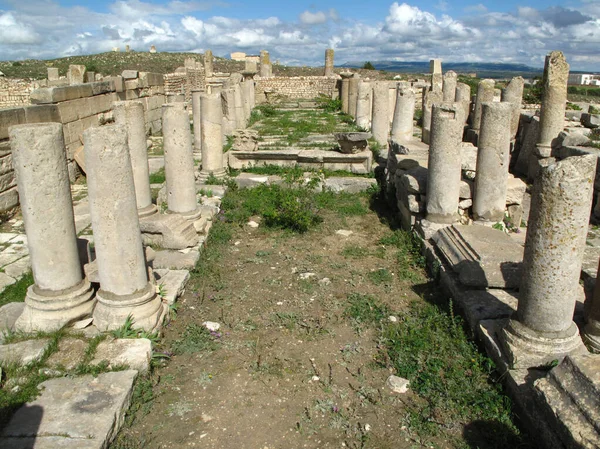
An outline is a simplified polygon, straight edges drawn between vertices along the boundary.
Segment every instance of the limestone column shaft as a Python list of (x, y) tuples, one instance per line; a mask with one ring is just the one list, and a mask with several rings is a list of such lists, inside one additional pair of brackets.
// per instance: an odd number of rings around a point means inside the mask
[(443, 76), (443, 101), (447, 103), (451, 103), (455, 101), (456, 94), (457, 80), (457, 76), (456, 72), (452, 71), (447, 71)]
[(224, 89), (221, 93), (222, 108), (223, 112), (222, 127), (222, 135), (225, 136), (232, 135), (235, 130), (241, 127), (242, 123), (238, 125), (236, 117), (234, 87), (229, 87), (231, 88)]
[(481, 122), (482, 104), (485, 102), (492, 102), (494, 98), (495, 81), (491, 79), (485, 79), (480, 81), (478, 87), (475, 106), (473, 117), (473, 120), (471, 128), (476, 131), (479, 131)]
[(201, 154), (202, 147), (201, 130), (201, 98), (202, 90), (192, 90), (192, 110), (194, 133), (194, 138), (193, 147), (194, 153), (198, 153)]
[(531, 200), (531, 208), (525, 246), (522, 277), (517, 310), (502, 333), (503, 344), (511, 362), (517, 367), (530, 367), (548, 363), (580, 348), (582, 344), (577, 327), (573, 321), (573, 315), (579, 289), (579, 281), (588, 228), (597, 158), (594, 154), (567, 158), (561, 161), (542, 168), (534, 184)]
[[(191, 134), (189, 124), (189, 115), (183, 104), (170, 104), (162, 106), (163, 136), (163, 141), (168, 212), (173, 213), (178, 213), (191, 220), (198, 218), (200, 211), (197, 204), (194, 169), (194, 164)], [(203, 121), (200, 128), (202, 133)], [(205, 143), (202, 135), (203, 147)]]
[(94, 311), (94, 324), (101, 330), (115, 329), (123, 325), (128, 316), (132, 316), (135, 327), (151, 330), (157, 327), (164, 311), (163, 305), (149, 279), (137, 212), (133, 174), (129, 154), (126, 128), (122, 124), (88, 128), (84, 133), (84, 147), (87, 169), (87, 183), (100, 289), (97, 294), (98, 302)]
[(213, 76), (213, 55), (211, 50), (206, 50), (204, 54), (204, 58), (205, 78), (209, 78)]
[(388, 86), (386, 82), (374, 82), (373, 93), (372, 116), (372, 133), (374, 138), (380, 145), (387, 146), (390, 129), (389, 114), (389, 101)]
[(460, 191), (461, 171), (461, 145), (463, 126), (463, 119), (461, 107), (455, 104), (451, 105), (434, 104), (432, 113), (431, 134), (428, 165), (427, 203), (426, 207), (427, 213), (427, 220), (434, 223), (447, 224), (458, 221), (458, 207)]
[(251, 91), (253, 88), (253, 83), (250, 81), (245, 81), (241, 83), (241, 91), (242, 95), (245, 125), (246, 128), (251, 112), (252, 108), (251, 103)]
[(348, 90), (348, 114), (356, 119), (357, 100), (358, 92), (358, 86), (360, 79), (356, 73), (352, 78), (349, 79)]
[(234, 110), (236, 126), (236, 129), (246, 129), (246, 121), (244, 115), (244, 108), (242, 94), (241, 85), (237, 84), (233, 87), (234, 99)]
[(422, 114), (422, 142), (429, 144), (430, 142), (430, 136), (432, 124), (432, 109), (435, 104), (441, 104), (443, 100), (443, 95), (441, 91), (425, 91), (425, 89), (423, 93)]
[(349, 111), (349, 81), (353, 74), (350, 72), (343, 72), (340, 74), (342, 78), (340, 95), (342, 104), (342, 112), (348, 115)]
[[(600, 283), (597, 279), (594, 290), (592, 301), (588, 308), (586, 306), (585, 315), (585, 319), (586, 323), (583, 332), (583, 338), (592, 352), (597, 354), (600, 353)], [(600, 259), (599, 264), (598, 273), (600, 273)]]
[(128, 141), (133, 172), (135, 188), (135, 193), (139, 217), (144, 217), (158, 213), (157, 207), (152, 202), (150, 187), (146, 133), (143, 102), (139, 101), (120, 101), (113, 103), (114, 118), (116, 123), (125, 126), (128, 136)]
[(223, 149), (223, 143), (221, 131), (222, 121), (222, 115), (221, 100), (219, 95), (211, 94), (204, 94), (202, 97), (202, 120), (203, 144), (202, 167), (200, 174), (201, 179), (206, 179), (211, 174), (216, 177), (221, 177), (225, 176)]
[(371, 124), (372, 87), (372, 84), (369, 82), (360, 80), (358, 87), (357, 101), (356, 122), (357, 126), (365, 130), (369, 129)]
[(470, 86), (464, 83), (457, 83), (456, 87), (455, 98), (455, 102), (463, 106), (463, 111), (465, 119), (465, 124), (468, 119), (470, 114), (471, 102), (471, 91)]
[(475, 220), (491, 222), (499, 222), (503, 220), (506, 206), (506, 193), (510, 152), (510, 123), (512, 111), (512, 105), (508, 103), (482, 103), (482, 118), (478, 146), (473, 208), (473, 212)]
[(89, 315), (94, 307), (93, 294), (89, 282), (84, 277), (77, 246), (73, 211), (62, 125), (57, 123), (45, 123), (13, 126), (9, 128), (10, 143), (24, 225), (28, 241), (29, 253), (35, 284), (28, 289), (25, 300), (25, 310), (16, 323), (17, 328), (24, 331), (42, 330), (47, 331), (59, 329), (70, 322)]
[(326, 77), (330, 77), (334, 75), (334, 50), (332, 49), (326, 49), (325, 54), (325, 61), (324, 76)]
[(392, 142), (406, 142), (411, 140), (413, 136), (413, 123), (415, 104), (415, 94), (412, 88), (399, 85), (397, 87), (397, 93), (391, 135)]
[(512, 105), (511, 120), (511, 128), (510, 130), (511, 140), (515, 140), (518, 129), (520, 116), (524, 85), (524, 81), (522, 77), (518, 76), (513, 78), (504, 89), (502, 89), (501, 101), (510, 103)]

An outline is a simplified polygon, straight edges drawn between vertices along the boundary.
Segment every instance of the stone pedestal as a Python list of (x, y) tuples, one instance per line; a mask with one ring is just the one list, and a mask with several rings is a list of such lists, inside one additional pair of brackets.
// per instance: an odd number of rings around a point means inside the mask
[(478, 148), (473, 206), (474, 220), (494, 223), (503, 221), (506, 204), (506, 193), (510, 152), (510, 123), (512, 108), (511, 103), (483, 103), (482, 108), (482, 117)]
[(53, 331), (91, 314), (95, 303), (90, 283), (84, 277), (77, 246), (74, 219), (62, 125), (57, 123), (46, 123), (13, 126), (9, 130), (10, 140), (19, 196), (35, 284), (29, 287), (25, 299), (25, 309), (14, 325), (17, 330), (28, 332), (37, 330), (44, 331)]
[(459, 220), (458, 207), (460, 192), (461, 170), (461, 147), (463, 120), (462, 111), (459, 105), (434, 105), (432, 115), (432, 128), (429, 151), (428, 168), (427, 201), (427, 220), (434, 223), (443, 224), (450, 224)]
[(360, 80), (358, 87), (356, 118), (355, 122), (357, 126), (365, 130), (369, 129), (371, 125), (372, 88), (372, 86), (370, 82)]
[(264, 78), (267, 78), (272, 76), (272, 66), (270, 60), (269, 52), (265, 50), (261, 50), (260, 53), (260, 76)]
[(422, 142), (429, 144), (430, 142), (430, 137), (432, 122), (432, 110), (434, 104), (441, 104), (443, 100), (443, 96), (441, 91), (424, 91), (423, 95), (422, 110)]
[(495, 81), (491, 79), (485, 79), (480, 81), (478, 87), (475, 105), (471, 127), (474, 131), (478, 133), (480, 129), (481, 122), (482, 108), (482, 104), (485, 102), (492, 102), (494, 98)]
[(93, 312), (94, 324), (100, 330), (113, 330), (122, 326), (130, 316), (133, 320), (133, 326), (151, 331), (161, 326), (166, 308), (156, 294), (155, 285), (150, 281), (140, 231), (136, 205), (133, 175), (129, 155), (126, 129), (120, 125), (105, 126), (88, 128), (83, 134), (87, 169), (87, 181), (92, 225), (94, 236), (97, 266), (101, 289), (97, 293), (97, 305)]
[(358, 74), (356, 74), (351, 78), (349, 79), (348, 90), (348, 114), (351, 115), (356, 120), (357, 108), (358, 87), (360, 80), (360, 78)]
[[(194, 169), (194, 164), (191, 135), (189, 124), (189, 115), (183, 104), (167, 104), (162, 106), (163, 137), (168, 213), (177, 213), (192, 221), (200, 217), (200, 209), (197, 204)], [(203, 147), (206, 143), (202, 137)], [(201, 129), (205, 123), (202, 121)], [(213, 94), (220, 97), (220, 94)]]
[(202, 137), (203, 141), (202, 160), (202, 168), (200, 174), (200, 179), (205, 181), (211, 174), (218, 178), (224, 177), (226, 173), (224, 165), (223, 146), (222, 133), (221, 135), (222, 118), (221, 97), (216, 94), (203, 94), (201, 102), (202, 106), (201, 117), (202, 115)]
[(392, 126), (391, 135), (392, 141), (396, 143), (411, 141), (413, 137), (413, 123), (415, 104), (415, 94), (411, 87), (403, 86), (399, 84), (397, 88), (397, 94)]
[(192, 92), (192, 112), (194, 132), (194, 136), (193, 149), (196, 160), (201, 158), (202, 143), (201, 134), (201, 99), (200, 97), (203, 91), (195, 88)]
[(350, 72), (343, 72), (339, 74), (342, 78), (340, 95), (342, 104), (342, 112), (348, 115), (349, 111), (349, 83), (350, 79), (354, 74)]
[(251, 113), (253, 107), (252, 104), (252, 92), (254, 88), (253, 81), (245, 81), (240, 84), (242, 96), (245, 124), (244, 128), (247, 126)]
[(382, 146), (387, 146), (390, 129), (389, 112), (389, 103), (388, 84), (385, 82), (374, 82), (373, 87), (372, 133), (375, 140)]
[(467, 123), (470, 114), (471, 102), (471, 90), (469, 85), (462, 83), (457, 83), (456, 88), (455, 97), (454, 101), (462, 106), (465, 119), (465, 123)]
[(113, 103), (114, 118), (116, 123), (122, 125), (126, 128), (128, 136), (128, 141), (134, 179), (136, 199), (139, 218), (145, 217), (158, 213), (157, 207), (152, 202), (150, 187), (146, 133), (144, 114), (144, 108), (141, 101), (120, 101)]
[(329, 77), (330, 77), (334, 75), (334, 50), (332, 49), (326, 49), (325, 54), (325, 63), (324, 76)]
[(447, 71), (443, 76), (443, 101), (447, 103), (451, 103), (455, 101), (456, 94), (457, 80), (457, 76), (456, 72), (452, 71)]
[(514, 140), (518, 131), (521, 107), (524, 86), (524, 82), (523, 78), (519, 76), (520, 77), (514, 77), (502, 91), (501, 97), (501, 101), (504, 102), (510, 103), (512, 107), (510, 132), (511, 140)]
[[(586, 308), (585, 313), (585, 319), (586, 323), (583, 332), (583, 338), (590, 350), (596, 354), (600, 354), (600, 282), (596, 280), (592, 301)], [(600, 272), (600, 260), (599, 262), (598, 274)]]
[(204, 58), (205, 78), (209, 78), (213, 76), (213, 54), (211, 50), (206, 50), (204, 54)]
[(523, 264), (523, 273), (520, 290), (520, 297), (517, 310), (501, 334), (502, 344), (510, 364), (516, 368), (528, 368), (548, 364), (555, 360), (561, 360), (565, 355), (584, 350), (577, 326), (573, 321), (573, 316), (579, 284), (583, 254), (585, 248), (592, 197), (597, 158), (594, 154), (568, 158), (541, 169), (533, 188)]

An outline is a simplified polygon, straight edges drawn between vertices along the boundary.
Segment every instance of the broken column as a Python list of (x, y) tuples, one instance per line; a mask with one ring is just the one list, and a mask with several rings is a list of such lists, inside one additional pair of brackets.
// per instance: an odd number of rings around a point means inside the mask
[(462, 109), (457, 105), (433, 104), (431, 132), (428, 165), (427, 198), (426, 208), (428, 221), (440, 224), (449, 224), (459, 220), (458, 209), (460, 191), (461, 171), (461, 145), (463, 125)]
[(391, 134), (391, 140), (395, 143), (406, 142), (412, 140), (413, 134), (413, 123), (415, 104), (415, 94), (411, 87), (409, 87), (398, 84), (397, 89), (397, 94)]
[(457, 80), (457, 76), (456, 72), (452, 71), (447, 71), (443, 76), (443, 102), (451, 103), (455, 101), (456, 94)]
[(203, 94), (201, 102), (202, 108), (201, 112), (202, 122), (202, 138), (203, 142), (202, 155), (202, 168), (200, 174), (200, 179), (205, 181), (211, 174), (215, 177), (220, 178), (224, 177), (226, 173), (224, 165), (223, 144), (221, 129), (222, 123), (222, 116), (221, 99), (219, 94)]
[(372, 125), (371, 128), (374, 139), (382, 146), (387, 146), (390, 129), (389, 114), (389, 103), (388, 84), (384, 81), (377, 81), (373, 83)]
[[(164, 149), (165, 171), (168, 212), (179, 214), (192, 222), (200, 217), (200, 210), (197, 203), (195, 182), (193, 154), (188, 112), (182, 103), (162, 105), (163, 145)], [(204, 148), (205, 142), (202, 138), (202, 145)], [(201, 128), (205, 122), (202, 121)], [(213, 94), (220, 97), (220, 94)]]
[(508, 103), (491, 102), (482, 104), (482, 117), (478, 148), (473, 206), (474, 220), (494, 223), (503, 221), (506, 205), (506, 195), (510, 149), (510, 124), (512, 109), (512, 105)]
[(523, 262), (523, 271), (519, 295), (518, 308), (502, 331), (500, 337), (510, 365), (516, 368), (529, 368), (549, 364), (583, 348), (577, 325), (573, 321), (575, 305), (580, 290), (579, 281), (588, 228), (597, 158), (594, 154), (567, 158), (561, 161), (542, 168), (534, 184), (531, 199), (531, 206)]
[(334, 75), (334, 50), (332, 49), (326, 49), (325, 54), (325, 63), (324, 76), (326, 77), (330, 77)]
[(495, 81), (491, 79), (485, 79), (479, 82), (478, 87), (474, 111), (473, 116), (473, 120), (470, 128), (478, 134), (480, 129), (481, 124), (482, 104), (486, 102), (492, 102), (494, 98)]
[(356, 119), (357, 100), (358, 92), (358, 85), (361, 77), (357, 74), (353, 74), (355, 75), (349, 79), (348, 88), (348, 114)]
[(212, 77), (214, 73), (213, 70), (213, 55), (211, 50), (206, 50), (204, 54), (204, 59), (205, 77), (208, 78)]
[(443, 88), (443, 80), (441, 59), (431, 59), (430, 62), (431, 84), (431, 90), (437, 92), (442, 92)]
[(158, 212), (157, 207), (152, 202), (150, 186), (145, 121), (144, 116), (144, 108), (141, 101), (120, 101), (113, 103), (114, 118), (116, 123), (124, 126), (127, 132), (133, 173), (138, 214), (140, 218), (152, 215)]
[(84, 277), (78, 250), (62, 125), (57, 123), (15, 125), (9, 128), (10, 143), (24, 225), (28, 243), (31, 264), (35, 283), (28, 288), (25, 299), (25, 308), (15, 325), (16, 329), (27, 332), (57, 330), (74, 321), (90, 316), (94, 307), (93, 290), (88, 280)]
[(244, 81), (240, 84), (242, 96), (244, 113), (245, 121), (246, 126), (250, 117), (253, 106), (252, 105), (252, 92), (254, 89), (254, 85), (252, 80), (247, 80), (249, 81)]
[(502, 88), (501, 101), (509, 103), (512, 105), (510, 134), (512, 140), (514, 140), (518, 131), (521, 107), (524, 85), (524, 79), (519, 76), (511, 79), (511, 80), (503, 90)]
[(354, 73), (350, 72), (343, 72), (339, 74), (342, 78), (341, 85), (341, 90), (340, 95), (342, 106), (342, 112), (348, 115), (349, 111), (349, 82)]
[[(592, 352), (596, 353), (600, 353), (600, 283), (597, 278), (595, 285), (592, 299), (590, 305), (586, 304), (585, 313), (585, 326), (583, 330), (583, 338)], [(600, 260), (599, 263), (599, 267), (597, 273), (600, 273)]]
[(165, 311), (165, 307), (156, 292), (156, 287), (150, 280), (140, 231), (135, 196), (134, 180), (129, 154), (126, 128), (120, 124), (90, 128), (83, 132), (87, 174), (87, 183), (100, 289), (97, 293), (97, 304), (93, 313), (94, 325), (102, 331), (117, 329), (123, 325), (130, 316), (133, 320), (133, 327), (151, 331), (161, 326)]
[(67, 78), (69, 85), (83, 84), (85, 79), (85, 75), (86, 69), (85, 65), (70, 65), (67, 74)]
[(469, 118), (471, 103), (471, 91), (470, 86), (464, 83), (457, 83), (456, 88), (455, 97), (454, 101), (462, 106), (465, 120), (465, 124)]
[(194, 133), (194, 138), (193, 149), (194, 155), (197, 160), (201, 158), (202, 143), (201, 136), (201, 95), (203, 91), (199, 89), (192, 89), (192, 113)]
[(365, 130), (369, 129), (371, 124), (371, 115), (372, 93), (372, 85), (370, 82), (361, 80), (358, 86), (357, 100), (356, 119), (355, 121), (357, 126)]
[(432, 113), (433, 105), (442, 103), (443, 99), (443, 95), (441, 90), (437, 91), (428, 90), (430, 91), (423, 90), (422, 113), (422, 142), (429, 144), (430, 142), (430, 135), (432, 123)]
[(261, 50), (260, 53), (260, 76), (264, 78), (267, 78), (272, 76), (272, 66), (270, 60), (269, 52), (265, 50)]
[(246, 121), (244, 113), (244, 108), (241, 87), (238, 83), (233, 86), (234, 102), (234, 112), (236, 125), (236, 129), (242, 129), (246, 128)]

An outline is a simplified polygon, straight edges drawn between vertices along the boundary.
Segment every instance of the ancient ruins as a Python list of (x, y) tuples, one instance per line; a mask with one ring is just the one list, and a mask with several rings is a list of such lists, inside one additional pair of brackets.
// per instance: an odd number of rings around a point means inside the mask
[[(545, 60), (541, 109), (522, 104), (524, 79), (514, 77), (501, 92), (493, 79), (482, 79), (474, 93), (453, 71), (442, 72), (442, 60), (432, 59), (429, 81), (373, 80), (347, 68), (340, 72), (334, 65), (334, 50), (326, 49), (322, 76), (287, 77), (276, 75), (267, 50), (261, 51), (259, 63), (248, 58), (242, 73), (219, 73), (209, 49), (201, 61), (188, 60), (178, 72), (166, 75), (126, 69), (119, 77), (86, 72), (85, 66), (71, 66), (66, 77), (59, 77), (58, 69), (48, 67), (48, 77), (31, 92), (29, 105), (0, 109), (0, 213), (20, 207), (25, 232), (0, 234), (3, 262), (0, 285), (3, 290), (31, 270), (34, 280), (23, 301), (0, 308), (0, 329), (4, 332), (52, 331), (65, 327), (83, 329), (90, 334), (118, 329), (128, 320), (150, 334), (168, 323), (170, 309), (194, 269), (219, 208), (221, 193), (208, 198), (203, 192), (233, 169), (270, 165), (345, 171), (360, 175), (379, 171), (382, 191), (405, 229), (419, 235), (430, 270), (464, 315), (469, 326), (504, 376), (506, 388), (543, 446), (550, 448), (598, 448), (600, 433), (600, 286), (595, 283), (600, 257), (600, 247), (586, 244), (590, 223), (600, 219), (600, 177), (597, 165), (599, 150), (583, 145), (600, 120), (592, 111), (566, 111), (569, 66), (562, 52), (552, 51)], [(123, 353), (130, 370), (100, 374), (93, 385), (83, 378), (73, 379), (74, 392), (111, 385), (109, 400), (117, 422), (83, 421), (79, 429), (61, 429), (44, 422), (41, 429), (22, 434), (18, 427), (32, 412), (25, 406), (16, 413), (0, 438), (1, 447), (78, 447), (74, 441), (85, 434), (91, 447), (102, 447), (116, 435), (137, 372), (149, 369), (150, 341), (123, 340)], [(254, 108), (261, 103), (302, 110), (314, 109), (318, 97), (341, 100), (341, 109), (362, 131), (317, 136), (284, 147), (277, 138), (259, 140), (256, 128), (248, 127)], [(0, 361), (24, 361), (23, 342), (0, 346)], [(164, 156), (149, 158), (149, 137), (162, 135)], [(42, 401), (58, 404), (64, 399), (52, 397), (52, 386), (70, 379), (49, 379)], [(152, 187), (149, 175), (164, 166), (165, 183)], [(87, 182), (83, 196), (76, 181), (84, 175)], [(373, 155), (370, 144), (383, 149), (379, 158)], [(422, 111), (422, 121), (415, 124), (415, 110)], [(98, 428), (87, 436), (84, 426)], [(151, 189), (160, 189), (154, 202)], [(166, 284), (168, 295), (158, 294)], [(368, 179), (360, 188), (374, 184)]]

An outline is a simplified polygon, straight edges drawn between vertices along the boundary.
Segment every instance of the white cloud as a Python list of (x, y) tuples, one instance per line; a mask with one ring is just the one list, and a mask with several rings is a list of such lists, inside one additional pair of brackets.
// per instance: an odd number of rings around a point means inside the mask
[(301, 13), (299, 17), (301, 23), (307, 25), (324, 24), (327, 20), (327, 16), (323, 11), (318, 11), (314, 13), (307, 10)]
[(34, 31), (32, 27), (18, 21), (11, 12), (0, 14), (0, 45), (10, 45), (19, 44), (32, 45), (41, 43), (41, 38), (39, 34)]

